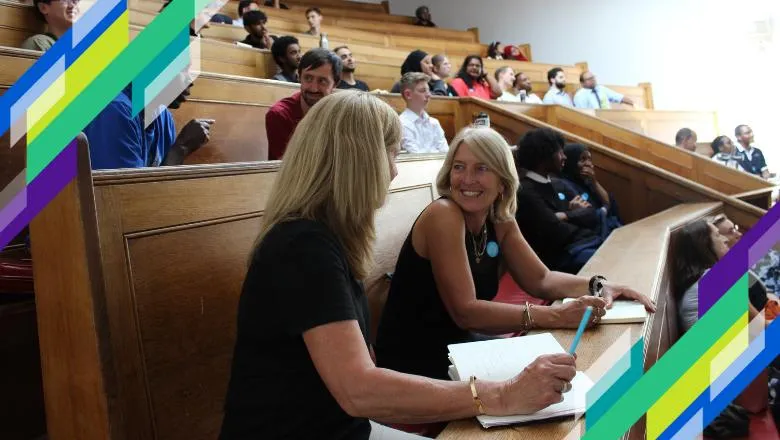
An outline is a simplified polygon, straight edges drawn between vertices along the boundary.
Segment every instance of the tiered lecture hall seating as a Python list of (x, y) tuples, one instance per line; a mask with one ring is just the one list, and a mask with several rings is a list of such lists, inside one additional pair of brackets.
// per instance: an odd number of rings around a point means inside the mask
[[(35, 293), (50, 439), (103, 439), (108, 438), (211, 439), (218, 430), (233, 344), (236, 303), (250, 245), (255, 236), (278, 163), (261, 161), (267, 157), (264, 115), (272, 103), (295, 92), (296, 86), (255, 78), (272, 75), (269, 52), (247, 49), (205, 38), (201, 40), (204, 72), (197, 80), (189, 102), (173, 113), (179, 125), (194, 117), (216, 117), (211, 142), (190, 158), (191, 167), (91, 172), (82, 144), (78, 177), (31, 225), (36, 266)], [(512, 143), (528, 129), (551, 126), (572, 141), (584, 143), (592, 150), (601, 181), (614, 195), (629, 226), (617, 231), (583, 270), (582, 274), (603, 273), (655, 297), (660, 311), (644, 325), (605, 326), (587, 333), (579, 360), (585, 368), (622, 330), (629, 329), (633, 339), (645, 335), (647, 368), (678, 337), (672, 322), (674, 303), (668, 302), (667, 249), (669, 236), (687, 221), (721, 211), (748, 229), (766, 212), (768, 184), (610, 123), (602, 114), (590, 115), (555, 106), (527, 106), (484, 102), (470, 98), (435, 98), (428, 109), (442, 124), (449, 139), (478, 111), (488, 112), (492, 125)], [(367, 282), (374, 326), (378, 323), (387, 287), (381, 275), (392, 270), (400, 247), (419, 211), (437, 196), (432, 182), (442, 162), (442, 156), (403, 157), (387, 203), (378, 218), (377, 269)], [(473, 420), (451, 423), (440, 438), (559, 438), (574, 424), (569, 420), (530, 427), (481, 431)], [(0, 0), (0, 44), (14, 46), (40, 27), (28, 9)], [(368, 80), (395, 80), (407, 50), (350, 44), (358, 57), (378, 52), (387, 58), (361, 62), (357, 73), (380, 71)], [(38, 58), (36, 53), (0, 47), (0, 94)], [(342, 0), (319, 0), (305, 3), (327, 4), (351, 20), (370, 20), (370, 16), (352, 17)], [(523, 70), (542, 76), (550, 66), (523, 62)], [(396, 94), (381, 97), (399, 110), (404, 106)], [(561, 344), (568, 344), (571, 332), (555, 331)], [(648, 88), (637, 88), (645, 103), (653, 103)], [(369, 4), (361, 13), (389, 15)], [(585, 66), (569, 66), (570, 79)], [(631, 432), (638, 439), (644, 431), (641, 423)], [(652, 124), (640, 117), (638, 124), (652, 130)], [(623, 256), (627, 251), (636, 256), (630, 263)]]

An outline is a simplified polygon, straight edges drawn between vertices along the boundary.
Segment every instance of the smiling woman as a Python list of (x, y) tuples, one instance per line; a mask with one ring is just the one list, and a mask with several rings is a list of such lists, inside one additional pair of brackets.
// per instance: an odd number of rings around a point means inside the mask
[[(521, 234), (515, 219), (518, 178), (509, 147), (502, 136), (490, 128), (470, 128), (460, 132), (453, 141), (437, 180), (437, 190), (443, 197), (430, 204), (417, 219), (401, 250), (378, 331), (376, 351), (378, 365), (383, 368), (440, 379), (447, 378), (448, 366), (447, 345), (486, 338), (486, 334), (496, 335), (524, 331), (534, 328), (576, 328), (586, 307), (591, 305), (595, 310), (590, 325), (595, 325), (615, 296), (620, 296), (641, 301), (651, 312), (655, 308), (648, 298), (628, 288), (604, 282), (601, 298), (588, 293), (596, 293), (598, 283), (591, 279), (550, 271), (533, 252)], [(554, 306), (517, 305), (494, 302), (500, 278), (506, 270), (526, 292), (544, 299), (576, 297), (576, 301)]]

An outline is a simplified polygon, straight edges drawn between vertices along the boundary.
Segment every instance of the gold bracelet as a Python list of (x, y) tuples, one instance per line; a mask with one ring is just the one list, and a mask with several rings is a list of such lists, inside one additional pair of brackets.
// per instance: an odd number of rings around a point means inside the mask
[(528, 330), (529, 330), (535, 327), (535, 324), (532, 318), (531, 313), (531, 305), (527, 300), (525, 304), (526, 307), (525, 312), (528, 326)]
[(484, 409), (483, 404), (477, 393), (476, 386), (476, 377), (471, 375), (470, 380), (470, 386), (474, 402), (477, 408), (480, 415), (484, 415), (486, 414)]

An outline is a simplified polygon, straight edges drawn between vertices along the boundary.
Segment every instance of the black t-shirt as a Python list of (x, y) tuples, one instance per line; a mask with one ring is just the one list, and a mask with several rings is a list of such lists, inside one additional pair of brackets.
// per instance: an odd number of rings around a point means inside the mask
[(567, 212), (568, 204), (565, 200), (565, 195), (559, 193), (552, 183), (543, 183), (524, 177), (521, 181), (521, 188), (517, 196), (517, 205), (523, 208), (516, 211), (516, 220), (524, 237), (535, 252), (548, 268), (552, 270), (563, 270), (561, 263), (567, 255), (567, 247), (583, 241), (591, 240), (598, 235), (594, 230), (575, 225), (571, 222), (561, 221), (555, 216), (556, 212)]
[[(262, 38), (257, 38), (250, 34), (248, 34), (246, 38), (240, 42), (246, 44), (258, 49), (270, 49), (264, 42)], [(271, 34), (271, 40), (275, 42), (279, 38), (276, 36)]]
[[(447, 345), (472, 341), (475, 335), (457, 326), (447, 310), (436, 285), (430, 260), (422, 257), (414, 249), (410, 232), (401, 250), (392, 280), (390, 290), (378, 330), (375, 352), (378, 366), (406, 373), (446, 380), (449, 365)], [(478, 264), (471, 236), (467, 230), (465, 241), (471, 274), (478, 300), (493, 300), (498, 292), (500, 262), (502, 257), (500, 250), (492, 256), (485, 250)], [(496, 235), (492, 222), (487, 221), (487, 245), (498, 249)]]
[(268, 232), (253, 258), (244, 283), (238, 309), (237, 336), (221, 434), (221, 440), (250, 439), (312, 439), (317, 438), (359, 440), (368, 439), (371, 429), (367, 419), (353, 418), (344, 411), (330, 393), (316, 370), (302, 337), (304, 331), (332, 322), (356, 320), (368, 345), (368, 304), (362, 285), (352, 276), (341, 245), (334, 234), (323, 223), (306, 220), (296, 220), (279, 224)]
[(365, 82), (356, 79), (356, 83), (353, 85), (351, 85), (342, 80), (337, 86), (338, 89), (358, 89), (366, 92), (370, 91), (368, 86)]

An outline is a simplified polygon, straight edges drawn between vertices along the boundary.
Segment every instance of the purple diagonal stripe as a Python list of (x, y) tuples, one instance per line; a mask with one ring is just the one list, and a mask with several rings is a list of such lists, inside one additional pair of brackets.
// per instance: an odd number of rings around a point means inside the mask
[(27, 196), (26, 188), (23, 187), (10, 201), (7, 205), (0, 210), (0, 229), (4, 229), (26, 208)]
[(27, 186), (27, 206), (5, 227), (0, 232), (0, 249), (4, 248), (60, 191), (76, 176), (77, 164), (77, 149), (75, 139)]
[(769, 233), (774, 231), (773, 227), (780, 221), (780, 205), (776, 205), (750, 229), (730, 251), (701, 280), (699, 292), (699, 317), (707, 312), (738, 279), (742, 277), (763, 255), (748, 255), (749, 249), (765, 236), (770, 237)]
[(780, 220), (770, 227), (767, 233), (760, 237), (748, 250), (748, 256), (750, 261), (757, 261), (764, 257), (770, 250), (780, 239)]

